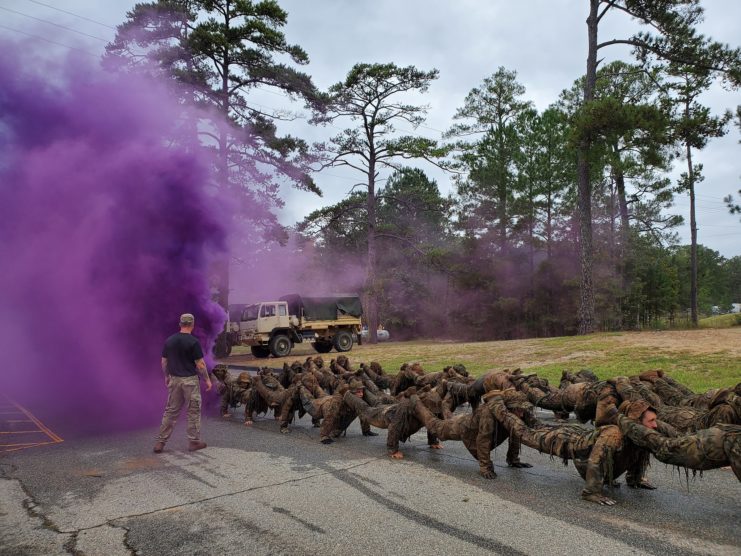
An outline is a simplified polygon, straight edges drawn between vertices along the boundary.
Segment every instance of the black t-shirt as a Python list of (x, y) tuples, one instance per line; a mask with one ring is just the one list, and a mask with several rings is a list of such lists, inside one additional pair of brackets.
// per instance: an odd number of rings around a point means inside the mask
[(204, 357), (201, 345), (197, 339), (193, 335), (179, 332), (169, 337), (166, 341), (162, 351), (162, 357), (167, 359), (167, 369), (169, 374), (174, 376), (185, 377), (197, 375), (195, 361)]

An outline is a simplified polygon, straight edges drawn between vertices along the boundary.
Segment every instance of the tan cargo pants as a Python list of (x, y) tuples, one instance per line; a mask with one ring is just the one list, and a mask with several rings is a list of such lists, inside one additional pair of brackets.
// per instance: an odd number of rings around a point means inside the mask
[(165, 443), (171, 435), (183, 407), (187, 402), (187, 436), (190, 441), (196, 441), (200, 439), (201, 403), (201, 396), (198, 376), (186, 377), (171, 376), (168, 388), (168, 398), (159, 433), (156, 439), (159, 442)]

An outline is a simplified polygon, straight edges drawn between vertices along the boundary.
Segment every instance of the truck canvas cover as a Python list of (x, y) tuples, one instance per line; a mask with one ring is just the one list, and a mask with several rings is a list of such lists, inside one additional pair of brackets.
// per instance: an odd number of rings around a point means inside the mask
[(287, 301), (290, 315), (301, 315), (302, 308), (304, 317), (309, 320), (333, 320), (338, 318), (338, 316), (344, 314), (355, 317), (360, 317), (362, 314), (362, 307), (360, 299), (357, 295), (343, 295), (315, 297), (303, 296), (296, 294), (292, 294), (281, 297), (279, 301)]

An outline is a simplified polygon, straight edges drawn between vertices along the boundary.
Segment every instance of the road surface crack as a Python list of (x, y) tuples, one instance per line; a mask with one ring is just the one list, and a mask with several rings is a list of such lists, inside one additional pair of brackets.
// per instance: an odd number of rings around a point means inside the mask
[[(382, 458), (375, 458), (353, 465), (336, 470), (326, 471), (293, 479), (262, 485), (247, 488), (218, 495), (207, 497), (157, 509), (145, 512), (124, 515), (109, 519), (101, 523), (87, 527), (65, 531), (58, 531), (67, 534), (71, 534), (93, 529), (106, 525), (116, 527), (120, 527), (127, 530), (125, 526), (117, 524), (116, 522), (123, 520), (152, 515), (158, 513), (195, 505), (202, 503), (238, 495), (250, 492), (267, 489), (293, 483), (297, 483), (318, 477), (335, 474), (338, 471), (344, 472), (367, 465)], [(135, 553), (137, 552), (128, 546), (127, 547)]]

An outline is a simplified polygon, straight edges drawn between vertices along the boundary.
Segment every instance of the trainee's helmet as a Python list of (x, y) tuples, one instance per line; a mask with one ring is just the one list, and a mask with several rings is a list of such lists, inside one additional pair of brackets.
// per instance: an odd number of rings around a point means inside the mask
[(228, 366), (223, 364), (218, 364), (213, 368), (212, 373), (218, 380), (223, 381), (228, 374)]
[(364, 391), (365, 387), (362, 381), (358, 379), (354, 378), (349, 381), (348, 385), (350, 390), (354, 391), (363, 389)]

